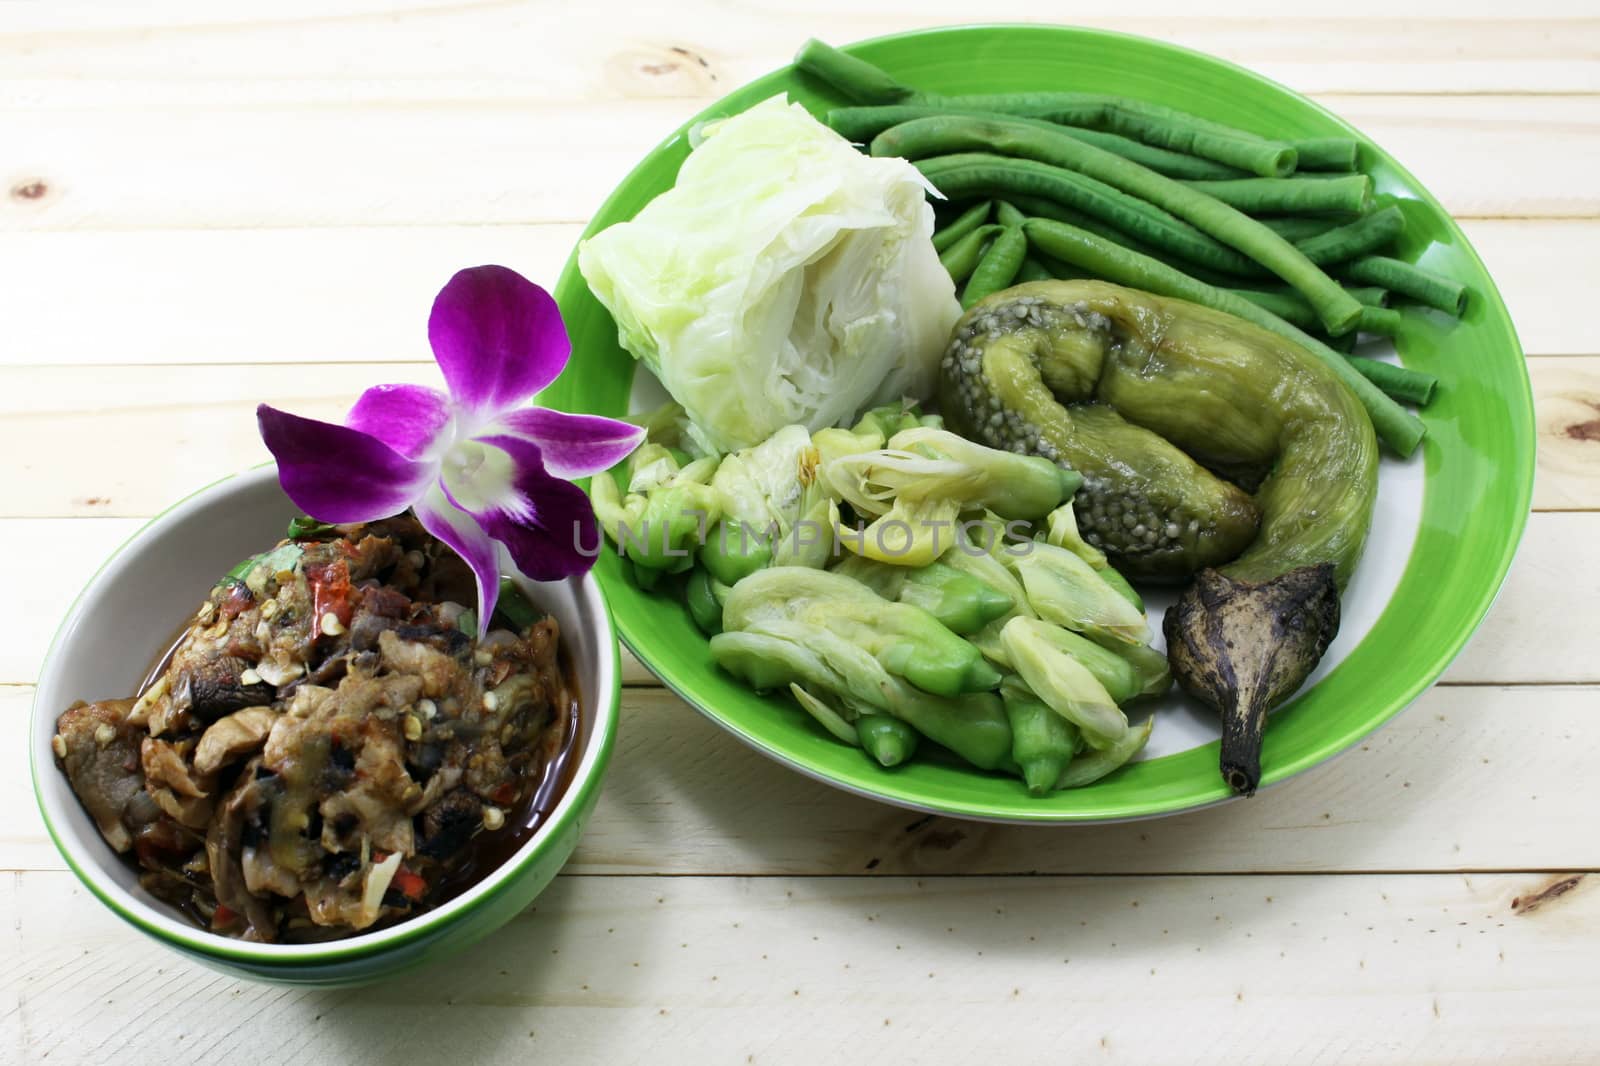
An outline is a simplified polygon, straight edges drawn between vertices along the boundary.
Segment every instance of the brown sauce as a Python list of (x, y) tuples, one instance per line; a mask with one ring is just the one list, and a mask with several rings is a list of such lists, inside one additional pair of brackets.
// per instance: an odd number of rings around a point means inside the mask
[(469, 847), (470, 853), (463, 863), (439, 882), (437, 903), (443, 903), (466, 891), (498, 868), (528, 841), (550, 816), (575, 776), (577, 743), (580, 729), (580, 700), (575, 669), (564, 647), (558, 648), (558, 659), (567, 696), (564, 721), (552, 724), (542, 738), (543, 763), (532, 788), (507, 815), (506, 825), (500, 830), (480, 833)]

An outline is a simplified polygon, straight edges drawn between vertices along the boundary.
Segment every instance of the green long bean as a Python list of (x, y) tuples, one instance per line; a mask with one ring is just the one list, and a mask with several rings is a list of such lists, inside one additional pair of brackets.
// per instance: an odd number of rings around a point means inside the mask
[(797, 69), (818, 79), (855, 101), (874, 104), (893, 103), (918, 96), (915, 90), (904, 85), (876, 66), (812, 38), (805, 42), (795, 56), (794, 63)]
[[(1231, 292), (1267, 310), (1300, 329), (1314, 331), (1320, 328), (1314, 310), (1294, 292), (1232, 288)], [(1387, 309), (1361, 297), (1384, 291), (1347, 289), (1346, 291), (1362, 305), (1355, 328), (1357, 332), (1390, 336), (1397, 336), (1403, 318), (1398, 311)]]
[(1393, 258), (1378, 256), (1366, 256), (1352, 260), (1341, 268), (1345, 277), (1353, 281), (1382, 287), (1458, 317), (1464, 312), (1467, 299), (1467, 289), (1457, 281)]
[[(1063, 222), (1125, 246), (1138, 253), (1155, 258), (1198, 279), (1220, 288), (1240, 290), (1242, 275), (1232, 275), (1210, 270), (1179, 260), (1167, 253), (1156, 249), (1096, 219), (1042, 198), (1017, 196), (1011, 201), (1029, 216)], [(1345, 284), (1345, 291), (1359, 303), (1374, 307), (1385, 307), (1389, 304), (1390, 291), (1379, 286)], [(1287, 296), (1295, 295), (1293, 290), (1285, 288), (1277, 290), (1250, 289), (1251, 292), (1265, 291), (1271, 294)], [(1261, 269), (1247, 275), (1253, 279), (1265, 274)], [(1055, 274), (1056, 277), (1076, 276), (1071, 274)], [(1305, 305), (1306, 314), (1312, 315), (1309, 305)], [(1313, 316), (1307, 322), (1315, 321)]]
[(1194, 263), (1228, 273), (1247, 274), (1256, 267), (1251, 259), (1158, 207), (1086, 175), (1031, 160), (975, 153), (964, 153), (914, 161), (919, 170), (943, 194), (955, 200), (984, 195), (1010, 199), (1020, 195), (1042, 196), (1092, 215), (1145, 242)]
[(978, 227), (939, 254), (940, 263), (950, 275), (955, 284), (959, 285), (967, 279), (977, 267), (987, 243), (1002, 227), (992, 223)]
[[(1099, 220), (1041, 197), (1024, 196), (1012, 196), (1010, 202), (1029, 216), (1061, 221), (1122, 244), (1139, 253), (1161, 260), (1199, 279), (1222, 288), (1239, 288), (1241, 278), (1264, 278), (1267, 272), (1262, 268), (1230, 275), (1185, 262), (1167, 252), (1157, 249)], [(1346, 291), (1359, 302), (1376, 306), (1387, 306), (1389, 291), (1377, 286), (1345, 285)], [(1331, 224), (1338, 228), (1336, 223), (1323, 221), (1320, 229), (1325, 233)], [(1271, 219), (1257, 220), (1271, 228)], [(1326, 254), (1313, 247), (1312, 251), (1318, 255)], [(1302, 242), (1295, 243), (1303, 252)]]
[(1247, 175), (1238, 169), (1214, 161), (1148, 144), (1113, 133), (1001, 113), (926, 104), (899, 104), (894, 105), (841, 108), (827, 111), (824, 121), (830, 128), (852, 142), (866, 143), (890, 128), (915, 119), (951, 115), (962, 115), (978, 118), (1002, 118), (1056, 131), (1130, 160), (1169, 177), (1197, 180), (1236, 178)]
[[(1194, 264), (1155, 248), (1097, 219), (1043, 198), (1016, 196), (1011, 201), (1029, 216), (1064, 222), (1167, 264), (1209, 284), (1222, 288), (1238, 287), (1243, 277), (1266, 279), (1266, 272), (1252, 263), (1248, 272), (1226, 273)], [(1067, 272), (1054, 274), (1058, 278), (1078, 277), (1083, 275), (1035, 249), (1033, 254), (1053, 270), (1059, 268)]]
[(1025, 256), (1016, 278), (1017, 283), (1022, 283), (1055, 279), (1059, 276), (1054, 273), (1035, 255), (1031, 252)]
[(1430, 402), (1437, 386), (1437, 378), (1430, 374), (1360, 356), (1346, 356), (1348, 363), (1386, 394), (1399, 401), (1425, 407)]
[(1213, 181), (1184, 182), (1191, 188), (1208, 194), (1244, 212), (1251, 214), (1363, 213), (1370, 207), (1372, 190), (1371, 179), (1365, 175), (1352, 175), (1300, 179), (1286, 178), (1249, 178)]
[(1351, 327), (1359, 314), (1359, 304), (1295, 245), (1233, 208), (1212, 197), (1123, 158), (1055, 132), (1008, 121), (946, 116), (911, 121), (881, 133), (870, 145), (871, 154), (915, 159), (986, 147), (992, 152), (1029, 159), (1078, 172), (1154, 205), (1242, 253), (1283, 280), (1303, 296), (1329, 331), (1338, 335)]
[(1201, 282), (1165, 264), (1130, 251), (1087, 232), (1054, 221), (1032, 219), (1026, 225), (1028, 238), (1044, 251), (1107, 280), (1164, 295), (1187, 300), (1241, 317), (1301, 345), (1322, 361), (1355, 393), (1371, 418), (1378, 437), (1402, 458), (1412, 454), (1425, 434), (1425, 426), (1356, 370), (1345, 357), (1274, 315), (1243, 298)]
[(1106, 130), (1154, 146), (1203, 158), (1261, 176), (1285, 176), (1295, 169), (1298, 157), (1295, 147), (1163, 106), (1129, 98), (1080, 92), (1031, 92), (949, 96), (916, 91), (871, 64), (811, 38), (802, 47), (794, 59), (797, 68), (824, 81), (852, 100), (869, 104), (920, 104), (952, 109), (987, 111), (1049, 120), (1073, 126)]
[(1088, 273), (1081, 269), (1056, 258), (1041, 250), (1030, 242), (1031, 253), (1051, 272), (1051, 276), (1057, 280), (1068, 280), (1081, 279), (1091, 277)]
[(1364, 306), (1358, 325), (1359, 332), (1382, 335), (1392, 337), (1397, 336), (1403, 324), (1403, 316), (1400, 311), (1372, 306)]
[[(1388, 291), (1380, 287), (1347, 285), (1346, 292), (1363, 305), (1376, 308), (1386, 307), (1388, 302)], [(1270, 294), (1292, 297), (1298, 296), (1292, 290), (1281, 286), (1275, 288), (1255, 291), (1264, 291)]]
[(964, 310), (987, 296), (1010, 286), (1017, 274), (1027, 253), (1028, 242), (1021, 226), (1009, 225), (1003, 227), (970, 275), (959, 299)]
[(1298, 242), (1323, 233), (1342, 224), (1338, 220), (1326, 217), (1280, 216), (1266, 216), (1257, 220), (1263, 225), (1291, 241)]
[[(1230, 288), (1230, 292), (1266, 309), (1300, 330), (1313, 331), (1318, 329), (1317, 314), (1298, 294), (1254, 288)], [(1383, 336), (1397, 336), (1400, 331), (1400, 312), (1358, 301), (1362, 306), (1362, 313), (1355, 322), (1355, 333), (1378, 333)], [(1354, 298), (1356, 290), (1345, 290)]]
[(1312, 308), (1294, 293), (1236, 288), (1226, 290), (1259, 306), (1298, 328), (1309, 331), (1317, 329), (1318, 325), (1316, 315)]
[(1205, 158), (1263, 177), (1282, 177), (1294, 172), (1298, 159), (1293, 146), (1212, 122), (1184, 112), (1143, 101), (1102, 94), (1042, 91), (944, 97), (933, 101), (947, 108), (973, 109), (1047, 120), (1067, 125), (1103, 129), (1156, 146)]
[(932, 243), (936, 251), (942, 252), (987, 221), (992, 205), (992, 201), (984, 201), (969, 208), (947, 225), (936, 231), (932, 237)]
[[(1075, 139), (1113, 153), (1169, 177), (1197, 180), (1216, 180), (1244, 176), (1244, 172), (1234, 167), (1197, 156), (1149, 144), (1111, 132), (1054, 123), (1050, 125)], [(1017, 121), (1034, 121), (1017, 117)]]
[(1297, 171), (1354, 171), (1358, 169), (1359, 143), (1351, 138), (1330, 137), (1326, 138), (1296, 139), (1289, 142), (1296, 150), (1298, 158)]
[(1403, 233), (1405, 228), (1405, 217), (1398, 207), (1390, 205), (1360, 217), (1352, 222), (1297, 241), (1296, 245), (1307, 258), (1321, 266), (1328, 266), (1366, 255), (1389, 245)]
[(1121, 243), (1138, 252), (1160, 259), (1163, 254), (1143, 242), (1100, 220), (1042, 197), (1016, 196), (1009, 201), (1029, 217), (1045, 218), (1073, 225), (1107, 239)]
[(1021, 226), (1026, 220), (1026, 215), (1010, 202), (1003, 200), (996, 204), (996, 219), (1002, 226)]

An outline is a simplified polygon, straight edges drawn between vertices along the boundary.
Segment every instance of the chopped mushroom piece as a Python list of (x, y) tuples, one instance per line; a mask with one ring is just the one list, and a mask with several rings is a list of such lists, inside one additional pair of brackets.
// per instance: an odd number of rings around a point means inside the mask
[(71, 786), (109, 844), (118, 852), (128, 851), (133, 842), (122, 816), (131, 799), (143, 789), (137, 737), (125, 720), (135, 701), (130, 699), (104, 700), (93, 704), (78, 703), (63, 713), (58, 722), (57, 735), (62, 742), (62, 763)]
[(264, 742), (278, 714), (270, 707), (250, 707), (220, 719), (207, 728), (196, 747), (194, 762), (196, 771), (205, 775), (214, 774), (223, 766), (258, 750)]
[(146, 786), (164, 787), (185, 798), (202, 798), (208, 795), (208, 790), (193, 779), (190, 769), (183, 756), (172, 743), (151, 737), (145, 737), (141, 744), (141, 760)]

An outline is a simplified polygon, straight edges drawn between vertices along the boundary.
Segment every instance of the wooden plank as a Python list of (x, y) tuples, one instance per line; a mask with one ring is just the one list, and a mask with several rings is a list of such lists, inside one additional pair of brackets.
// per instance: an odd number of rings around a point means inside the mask
[[(19, 562), (12, 569), (8, 592), (10, 620), (4, 641), (0, 641), (0, 684), (34, 683), (52, 637), (76, 597), (108, 557), (144, 522), (138, 519), (99, 519), (95, 520), (0, 521), (0, 549)], [(16, 717), (6, 716), (5, 721), (16, 722)]]
[[(274, 363), (427, 360), (426, 315), (434, 295), (456, 268), (474, 263), (503, 262), (552, 289), (581, 228), (565, 224), (443, 227), (11, 233), (0, 244), (0, 292), (20, 295), (6, 307), (8, 328), (0, 338), (0, 365)], [(1571, 313), (1590, 299), (1591, 276), (1581, 270), (1550, 270), (1551, 262), (1585, 263), (1600, 240), (1600, 222), (1482, 221), (1464, 225), (1500, 287), (1530, 355), (1600, 354), (1600, 325), (1593, 316)]]
[[(603, 3), (564, 8), (558, 18), (532, 5), (347, 0), (336, 4), (201, 6), (189, 2), (142, 4), (136, 20), (114, 6), (87, 11), (40, 5), (9, 13), (0, 42), (0, 66), (8, 75), (0, 105), (45, 109), (259, 104), (407, 100), (423, 93), (445, 99), (707, 96), (786, 64), (800, 42), (813, 34), (837, 42), (970, 20), (974, 12), (959, 0), (888, 0), (866, 9), (841, 3), (789, 9), (771, 5), (655, 8)], [(1225, 11), (1197, 11), (1180, 0), (1147, 0), (1110, 9), (1072, 11), (1075, 24), (1150, 36), (1224, 57), (1307, 92), (1589, 92), (1600, 88), (1592, 57), (1597, 26), (1560, 0), (1508, 9), (1469, 11), (1441, 2), (1409, 6), (1403, 18), (1380, 0), (1303, 13), (1266, 0), (1230, 3)], [(1022, 0), (999, 0), (982, 12), (993, 23), (1065, 18)]]
[(1538, 420), (1538, 477), (1536, 483), (1536, 506), (1545, 509), (1583, 509), (1595, 507), (1597, 498), (1591, 488), (1600, 469), (1600, 359), (1572, 359), (1568, 360), (1534, 360), (1539, 367), (1533, 379)]
[(1600, 844), (1586, 828), (1600, 789), (1592, 770), (1600, 745), (1593, 726), (1600, 688), (1554, 687), (1439, 687), (1348, 754), (1247, 801), (1177, 817), (1064, 831), (964, 822), (885, 807), (778, 768), (661, 690), (630, 690), (616, 765), (572, 868), (583, 873), (984, 874), (1120, 874), (1589, 868), (1600, 864)]
[[(1593, 727), (1600, 688), (1572, 686), (1438, 687), (1352, 752), (1244, 802), (1173, 818), (1060, 831), (929, 818), (847, 794), (781, 767), (753, 751), (661, 688), (626, 691), (618, 748), (600, 803), (568, 870), (584, 874), (862, 875), (1169, 874), (1576, 869), (1600, 867), (1600, 841), (1590, 828), (1600, 800), (1600, 736)], [(65, 869), (39, 821), (26, 774), (0, 775), (0, 871)], [(0, 688), (0, 718), (20, 722), (31, 698), (30, 688)]]
[[(277, 365), (0, 367), (0, 454), (13, 456), (8, 491), (0, 504), (0, 517), (140, 517), (152, 515), (200, 486), (270, 458), (257, 433), (253, 409), (262, 401), (320, 419), (340, 419), (364, 388), (380, 382), (443, 382), (432, 362), (308, 365), (291, 372)], [(1534, 502), (1535, 509), (1600, 509), (1600, 381), (1600, 357), (1529, 360), (1540, 414), (1540, 467)]]
[(357, 1066), (404, 1061), (673, 1063), (1038, 1061), (1119, 1061), (1161, 1066), (1217, 1061), (1297, 1066), (1332, 1063), (1587, 1063), (1600, 1036), (1592, 942), (1600, 925), (1600, 895), (1587, 878), (1557, 895), (1565, 875), (1140, 878), (941, 878), (925, 879), (559, 878), (534, 907), (461, 957), (371, 988), (331, 992), (248, 985), (198, 968), (122, 927), (65, 873), (25, 874), (0, 883), (0, 935), (6, 943), (0, 1029), (6, 1051), (51, 1061), (302, 1062), (314, 1055)]
[(1592, 635), (1600, 630), (1600, 568), (1590, 562), (1595, 545), (1600, 542), (1600, 514), (1533, 514), (1506, 581), (1483, 624), (1443, 676), (1447, 683), (1553, 682), (1568, 683), (1600, 683), (1600, 659), (1593, 654)]
[[(483, 224), (586, 220), (645, 152), (704, 106), (700, 98), (662, 100), (397, 102), (389, 106), (322, 104), (241, 109), (151, 109), (132, 111), (14, 111), (0, 114), (0, 137), (13, 146), (9, 195), (0, 204), (0, 230)], [(1600, 217), (1600, 190), (1569, 178), (1600, 166), (1600, 96), (1330, 96), (1321, 99), (1398, 157), (1459, 217)], [(1561, 161), (1561, 165), (1529, 166), (1539, 159)]]
[[(506, 265), (552, 289), (582, 229), (577, 224), (456, 227), (17, 233), (0, 242), (0, 291), (29, 294), (7, 306), (8, 335), (0, 337), (0, 363), (75, 364), (280, 363), (430, 360), (425, 322), (434, 296), (458, 268), (486, 262)], [(83, 314), (84, 292), (94, 293), (95, 313)]]
[(1552, 264), (1584, 264), (1592, 261), (1594, 245), (1583, 242), (1600, 239), (1600, 223), (1492, 221), (1463, 221), (1463, 229), (1482, 260), (1508, 308), (1525, 353), (1536, 356), (1591, 355), (1600, 351), (1594, 344), (1600, 327), (1581, 322), (1590, 317), (1574, 311), (1585, 306), (1584, 284), (1573, 282), (1572, 277), (1588, 279), (1593, 273), (1580, 268), (1568, 270), (1552, 269)]

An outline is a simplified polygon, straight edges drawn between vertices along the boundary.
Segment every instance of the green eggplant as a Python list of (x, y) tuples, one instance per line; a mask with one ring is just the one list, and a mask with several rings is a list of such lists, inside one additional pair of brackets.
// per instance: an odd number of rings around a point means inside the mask
[(973, 306), (958, 323), (941, 367), (940, 402), (948, 424), (984, 443), (1045, 457), (1084, 476), (1072, 506), (1083, 539), (1136, 579), (1194, 579), (1163, 619), (1173, 675), (1186, 690), (1219, 711), (1223, 717), (1222, 773), (1235, 790), (1249, 794), (1260, 780), (1259, 748), (1268, 710), (1300, 687), (1338, 630), (1338, 595), (1361, 557), (1375, 503), (1378, 453), (1373, 425), (1355, 395), (1317, 358), (1284, 338), (1223, 312), (1102, 282), (1076, 280), (1026, 283), (995, 294)]

